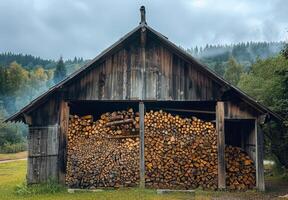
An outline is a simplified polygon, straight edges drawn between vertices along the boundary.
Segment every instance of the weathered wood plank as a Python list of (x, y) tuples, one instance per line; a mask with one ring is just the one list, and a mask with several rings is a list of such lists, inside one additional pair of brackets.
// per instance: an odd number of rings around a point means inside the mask
[(145, 103), (141, 102), (139, 104), (139, 113), (140, 121), (139, 123), (140, 127), (139, 131), (140, 137), (140, 184), (140, 188), (145, 188), (145, 165), (144, 148), (145, 148), (144, 139), (145, 136), (143, 135), (145, 134), (144, 129), (144, 104)]
[[(65, 183), (66, 162), (67, 146), (67, 135), (69, 119), (69, 107), (67, 102), (63, 101), (62, 101), (60, 105), (60, 122), (59, 141), (59, 146), (58, 160), (59, 168), (59, 182), (61, 183)], [(54, 141), (55, 146), (57, 145), (56, 142), (57, 140)]]
[(265, 191), (264, 171), (263, 161), (264, 157), (263, 150), (264, 149), (263, 142), (264, 142), (262, 129), (261, 128), (256, 119), (255, 121), (255, 125), (256, 143), (256, 187), (257, 187), (259, 191)]
[(221, 189), (225, 189), (226, 187), (226, 177), (225, 158), (225, 138), (224, 125), (225, 127), (224, 118), (224, 102), (217, 102), (216, 109), (216, 130), (218, 134), (218, 140), (217, 144), (218, 148), (218, 188)]
[(240, 104), (241, 103), (231, 102), (225, 102), (225, 118), (228, 119), (256, 119), (256, 113), (249, 109), (250, 108), (246, 105)]

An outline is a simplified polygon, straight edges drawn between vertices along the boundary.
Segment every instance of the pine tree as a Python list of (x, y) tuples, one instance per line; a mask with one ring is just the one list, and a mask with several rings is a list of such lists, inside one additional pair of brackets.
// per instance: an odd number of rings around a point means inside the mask
[(53, 79), (55, 84), (56, 84), (62, 80), (62, 79), (66, 77), (67, 73), (67, 71), (64, 64), (62, 57), (61, 56), (56, 66), (56, 69), (55, 70)]

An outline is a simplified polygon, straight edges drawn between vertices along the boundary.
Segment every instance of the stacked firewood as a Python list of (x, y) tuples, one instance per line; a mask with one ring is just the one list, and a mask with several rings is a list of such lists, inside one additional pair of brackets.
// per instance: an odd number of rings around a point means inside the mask
[[(139, 184), (139, 114), (134, 112), (132, 108), (126, 111), (107, 113), (103, 114), (97, 121), (93, 121), (93, 116), (83, 116), (85, 117), (72, 116), (69, 123), (68, 136), (68, 152), (66, 182), (70, 187), (80, 187), (85, 188), (108, 187), (134, 186)], [(190, 118), (182, 118), (160, 110), (147, 112), (145, 116), (145, 165), (146, 173), (145, 181), (147, 187), (156, 188), (195, 188), (200, 187), (213, 189), (217, 189), (217, 135), (214, 125), (210, 122), (205, 122), (194, 117)], [(255, 186), (255, 168), (251, 159), (240, 148), (234, 147), (226, 147), (227, 176), (227, 186), (231, 189), (247, 189)]]
[(242, 149), (237, 147), (227, 146), (225, 149), (226, 172), (227, 181), (226, 183), (228, 189), (235, 190), (235, 189), (240, 190), (245, 190), (254, 188), (256, 183), (255, 180), (256, 180), (255, 176), (256, 174), (255, 167), (252, 160), (251, 159)]
[(136, 120), (138, 119), (137, 113), (134, 113), (131, 108), (127, 111), (108, 113), (103, 114), (99, 120), (93, 122), (93, 116), (89, 116), (79, 117), (75, 115), (70, 117), (68, 132), (67, 159), (67, 167), (66, 182), (68, 186), (73, 187), (87, 188), (104, 187), (110, 187), (133, 186), (138, 183), (139, 177), (139, 138), (135, 134), (139, 133), (138, 124)]
[(178, 116), (174, 116), (168, 113), (161, 111), (151, 111), (145, 114), (145, 150), (146, 172), (146, 185), (149, 186), (159, 188), (195, 188), (200, 186), (206, 188), (216, 189), (217, 185), (217, 135), (213, 124), (209, 122), (204, 122), (197, 118), (189, 119), (184, 119)]

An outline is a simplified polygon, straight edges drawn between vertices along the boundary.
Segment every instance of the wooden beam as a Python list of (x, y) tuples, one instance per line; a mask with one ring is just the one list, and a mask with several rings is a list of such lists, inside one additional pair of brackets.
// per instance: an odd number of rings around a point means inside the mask
[(264, 141), (263, 137), (263, 133), (258, 120), (255, 120), (255, 129), (256, 147), (256, 186), (259, 191), (265, 191), (264, 171), (263, 161), (264, 157), (263, 148), (264, 150), (264, 144), (263, 146)]
[(226, 187), (226, 177), (225, 158), (225, 134), (224, 112), (224, 102), (217, 102), (216, 107), (216, 130), (218, 134), (217, 144), (218, 148), (218, 188), (221, 189), (225, 189)]
[(140, 188), (145, 188), (145, 165), (144, 148), (144, 104), (143, 102), (139, 102), (139, 120), (140, 126), (139, 130), (140, 134), (140, 185), (139, 183)]
[(195, 113), (199, 113), (208, 114), (215, 115), (215, 111), (202, 110), (198, 110), (188, 109), (190, 110), (186, 109), (179, 109), (169, 108), (155, 107), (157, 108), (153, 108), (156, 109), (170, 111), (180, 112)]
[(146, 27), (142, 25), (140, 37), (141, 55), (141, 59), (140, 57), (141, 63), (141, 83), (142, 85), (141, 90), (142, 88), (141, 98), (139, 99), (146, 99), (146, 66), (146, 46), (147, 34)]
[(60, 103), (60, 118), (59, 122), (60, 126), (59, 139), (59, 150), (58, 157), (59, 173), (58, 171), (59, 179), (59, 183), (64, 184), (65, 184), (66, 165), (67, 143), (67, 135), (69, 119), (69, 108), (68, 103), (62, 100)]

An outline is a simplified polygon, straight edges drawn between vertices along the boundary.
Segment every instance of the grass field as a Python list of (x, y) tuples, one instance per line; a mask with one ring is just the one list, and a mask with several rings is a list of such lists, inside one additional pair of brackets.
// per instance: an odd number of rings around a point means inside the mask
[[(16, 162), (2, 163), (0, 165), (0, 200), (14, 200), (18, 199), (33, 200), (37, 200), (41, 199), (48, 200), (109, 200), (113, 199), (124, 200), (136, 200), (140, 199), (147, 200), (190, 200), (194, 199), (198, 200), (219, 199), (223, 199), (227, 200), (234, 199), (272, 199), (278, 196), (278, 192), (271, 191), (268, 193), (259, 193), (255, 191), (241, 192), (208, 192), (197, 190), (195, 194), (166, 194), (162, 195), (156, 194), (155, 190), (124, 189), (112, 190), (94, 193), (76, 193), (72, 194), (68, 193), (66, 188), (60, 188), (56, 186), (37, 186), (30, 188), (24, 187), (25, 176), (26, 172), (26, 161), (14, 161)], [(288, 194), (288, 187), (287, 192)]]
[(25, 152), (14, 153), (4, 154), (0, 154), (0, 161), (6, 160), (10, 160), (19, 159), (27, 158), (27, 151), (23, 151)]

